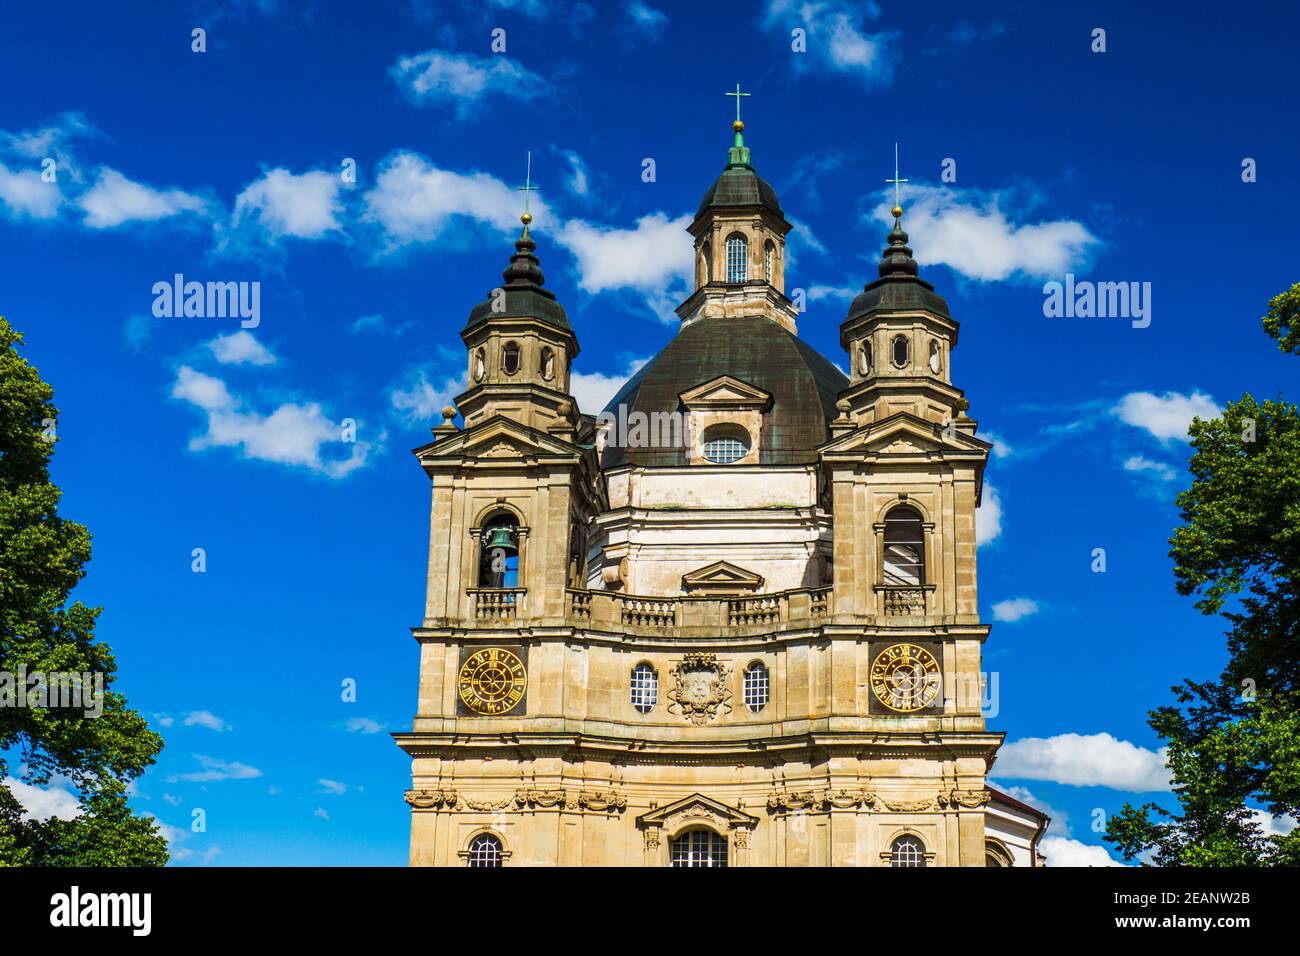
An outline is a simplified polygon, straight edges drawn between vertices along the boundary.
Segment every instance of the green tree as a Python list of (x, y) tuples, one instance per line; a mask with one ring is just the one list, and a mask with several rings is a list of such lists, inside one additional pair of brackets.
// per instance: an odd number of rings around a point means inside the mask
[[(10, 675), (10, 692), (19, 673), (102, 673), (104, 688), (102, 716), (90, 717), (80, 710), (0, 706), (0, 865), (163, 865), (167, 859), (166, 843), (153, 820), (132, 814), (126, 799), (127, 785), (148, 767), (162, 748), (162, 740), (112, 687), (117, 667), (110, 648), (94, 638), (94, 627), (100, 609), (69, 601), (69, 593), (84, 574), (83, 567), (90, 557), (90, 535), (85, 527), (58, 515), (59, 490), (49, 479), (48, 463), (54, 449), (56, 412), (50, 387), (16, 351), (23, 338), (0, 316), (0, 671)], [(8, 785), (14, 756), (19, 780), (42, 787), (57, 776), (72, 783), (78, 794), (82, 813), (73, 820), (29, 821)]]
[[(1282, 836), (1263, 825), (1262, 814), (1297, 817), (1300, 806), (1300, 409), (1282, 399), (1258, 401), (1248, 393), (1213, 420), (1197, 420), (1190, 427), (1192, 485), (1177, 497), (1182, 521), (1170, 540), (1178, 593), (1196, 597), (1195, 607), (1206, 615), (1220, 615), (1227, 623), (1228, 664), (1216, 679), (1202, 683), (1187, 680), (1173, 689), (1177, 703), (1151, 711), (1149, 724), (1166, 741), (1178, 813), (1150, 804), (1126, 807), (1109, 821), (1106, 837), (1128, 861), (1146, 854), (1158, 865), (1207, 866), (1288, 865), (1300, 864), (1300, 830)], [(1300, 288), (1299, 283), (1272, 300), (1263, 326), (1285, 352), (1300, 353)]]

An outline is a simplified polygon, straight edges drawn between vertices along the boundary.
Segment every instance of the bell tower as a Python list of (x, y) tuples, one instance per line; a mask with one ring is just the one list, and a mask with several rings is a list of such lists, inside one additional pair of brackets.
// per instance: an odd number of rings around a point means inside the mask
[(743, 135), (745, 124), (740, 118), (740, 97), (748, 95), (737, 90), (726, 95), (737, 97), (737, 116), (732, 126), (735, 139), (728, 153), (728, 163), (704, 197), (688, 230), (694, 239), (695, 263), (694, 293), (676, 309), (684, 325), (708, 318), (763, 315), (795, 333), (797, 311), (784, 293), (784, 257), (785, 237), (792, 227), (785, 218), (773, 187), (756, 174)]

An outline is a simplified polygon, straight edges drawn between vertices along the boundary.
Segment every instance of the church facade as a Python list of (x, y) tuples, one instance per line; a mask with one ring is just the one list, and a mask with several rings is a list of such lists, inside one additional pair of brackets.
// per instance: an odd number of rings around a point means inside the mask
[(986, 726), (981, 651), (989, 632), (977, 608), (975, 517), (989, 448), (950, 373), (959, 330), (944, 299), (919, 275), (897, 207), (878, 274), (853, 301), (839, 330), (845, 373), (798, 337), (796, 308), (785, 292), (785, 238), (790, 229), (774, 189), (756, 174), (738, 119), (726, 167), (705, 194), (691, 227), (696, 259), (694, 290), (678, 308), (681, 328), (597, 416), (581, 414), (568, 386), (579, 343), (562, 306), (545, 286), (527, 216), (502, 284), (471, 311), (463, 332), (469, 385), (416, 456), (430, 481), (432, 501), (424, 621), (412, 631), (421, 651), (418, 707), (411, 730), (394, 736), (412, 760), (410, 863), (439, 866), (1037, 866), (1046, 816), (989, 786), (988, 775), (1003, 736)]

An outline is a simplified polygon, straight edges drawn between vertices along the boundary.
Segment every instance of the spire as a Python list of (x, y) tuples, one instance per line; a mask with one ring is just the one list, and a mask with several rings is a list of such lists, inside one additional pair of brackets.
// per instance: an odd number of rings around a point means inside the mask
[(519, 216), (523, 226), (520, 237), (515, 244), (515, 253), (511, 258), (510, 264), (502, 274), (507, 289), (533, 289), (553, 298), (553, 294), (540, 288), (544, 283), (544, 275), (539, 266), (539, 261), (535, 254), (536, 244), (531, 237), (529, 226), (533, 218), (529, 210), (530, 193), (540, 190), (531, 180), (531, 150), (527, 154), (525, 183), (515, 189), (524, 193), (524, 212)]
[(891, 211), (894, 218), (894, 225), (888, 237), (889, 244), (884, 251), (882, 260), (879, 266), (879, 274), (882, 278), (890, 276), (917, 276), (918, 268), (912, 257), (912, 250), (907, 246), (908, 236), (901, 226), (902, 211), (899, 188), (900, 184), (909, 182), (899, 176), (898, 144), (895, 142), (895, 165), (894, 178), (885, 180), (887, 184), (893, 184), (895, 192), (895, 204)]
[(728, 92), (723, 95), (736, 97), (736, 118), (733, 124), (734, 137), (733, 144), (729, 151), (728, 166), (751, 166), (750, 157), (750, 151), (745, 145), (743, 136), (744, 124), (741, 118), (741, 98), (751, 96), (753, 94), (741, 92), (740, 84), (738, 83), (734, 92)]

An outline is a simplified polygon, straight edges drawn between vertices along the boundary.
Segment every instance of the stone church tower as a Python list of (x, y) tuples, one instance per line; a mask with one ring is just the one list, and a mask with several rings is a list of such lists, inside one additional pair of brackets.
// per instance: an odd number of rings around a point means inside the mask
[(543, 865), (916, 866), (1035, 865), (1046, 817), (990, 789), (986, 779), (1002, 737), (985, 726), (980, 650), (990, 630), (977, 615), (975, 518), (988, 450), (950, 373), (959, 327), (933, 286), (919, 277), (898, 208), (878, 274), (853, 301), (840, 328), (849, 378), (797, 336), (797, 310), (785, 293), (784, 246), (790, 227), (773, 188), (756, 174), (738, 120), (726, 167), (705, 194), (690, 228), (696, 252), (695, 289), (678, 309), (681, 330), (626, 384), (599, 418), (580, 414), (568, 384), (579, 341), (542, 275), (527, 216), (502, 284), (471, 312), (463, 331), (470, 383), (417, 456), (432, 485), (428, 585), (423, 624), (412, 630), (421, 650), (418, 707), (411, 732), (394, 735), (413, 762), (411, 864), (451, 866)]

